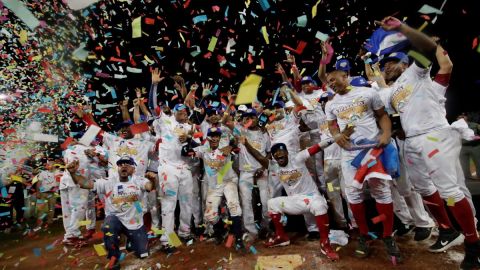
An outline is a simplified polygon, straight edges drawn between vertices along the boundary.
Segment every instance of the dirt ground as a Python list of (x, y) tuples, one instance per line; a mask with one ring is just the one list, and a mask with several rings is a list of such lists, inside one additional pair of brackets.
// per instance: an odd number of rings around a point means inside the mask
[[(411, 235), (397, 239), (404, 258), (403, 262), (394, 266), (385, 253), (382, 242), (378, 239), (372, 243), (372, 254), (366, 259), (357, 259), (353, 255), (355, 241), (351, 241), (348, 245), (339, 249), (340, 261), (332, 262), (326, 259), (319, 251), (317, 242), (309, 242), (302, 236), (292, 235), (292, 242), (291, 246), (268, 249), (264, 248), (261, 241), (253, 243), (258, 254), (239, 255), (233, 248), (227, 248), (223, 245), (217, 246), (213, 243), (205, 241), (198, 241), (189, 246), (184, 245), (180, 247), (176, 253), (168, 256), (158, 250), (158, 245), (152, 248), (150, 257), (143, 260), (135, 258), (133, 254), (127, 254), (122, 264), (122, 269), (255, 269), (258, 256), (289, 255), (299, 254), (302, 258), (302, 265), (295, 269), (422, 269), (457, 269), (463, 255), (461, 247), (454, 248), (445, 253), (437, 254), (429, 253), (426, 249), (433, 241), (434, 237), (424, 243), (417, 243), (411, 239)], [(66, 248), (61, 243), (63, 229), (59, 223), (50, 228), (39, 230), (39, 234), (24, 235), (20, 233), (0, 234), (0, 269), (104, 269), (108, 262), (105, 256), (99, 258), (92, 245), (102, 243), (101, 239), (93, 240), (92, 244), (80, 249)]]

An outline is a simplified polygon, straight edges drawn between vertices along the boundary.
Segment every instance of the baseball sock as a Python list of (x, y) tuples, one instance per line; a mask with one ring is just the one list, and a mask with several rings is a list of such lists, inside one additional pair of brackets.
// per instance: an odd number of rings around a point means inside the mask
[(427, 203), (428, 201), (427, 206), (434, 217), (439, 224), (440, 228), (446, 229), (453, 228), (453, 227), (447, 213), (444, 205), (444, 201), (441, 198), (438, 191), (437, 191), (431, 195), (427, 196), (423, 196), (423, 198)]
[(474, 222), (474, 218), (471, 207), (469, 203), (466, 198), (464, 198), (453, 205), (449, 207), (453, 215), (458, 223), (462, 229), (465, 236), (465, 243), (473, 243), (479, 240), (476, 230)]
[(368, 230), (369, 232), (368, 225), (366, 219), (365, 207), (363, 202), (356, 204), (350, 203), (350, 206), (354, 217), (359, 228), (360, 234), (363, 235), (368, 235)]
[(321, 215), (315, 216), (317, 226), (319, 230), (320, 236), (320, 240), (322, 243), (326, 241), (328, 241), (329, 229), (329, 219), (328, 214), (325, 214)]
[(283, 226), (280, 221), (281, 217), (281, 215), (279, 214), (270, 214), (270, 216), (273, 222), (275, 227), (276, 235), (282, 237), (282, 238), (286, 238), (287, 236), (285, 233)]
[(386, 217), (383, 221), (383, 238), (390, 237), (392, 236), (393, 230), (393, 223), (394, 219), (393, 212), (393, 203), (384, 204), (376, 202), (376, 208), (379, 214), (382, 215), (382, 214)]

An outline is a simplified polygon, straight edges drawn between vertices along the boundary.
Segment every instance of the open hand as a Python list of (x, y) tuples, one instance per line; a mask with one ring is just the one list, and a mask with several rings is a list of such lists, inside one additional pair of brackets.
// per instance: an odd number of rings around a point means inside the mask
[(66, 169), (72, 174), (75, 174), (77, 171), (79, 167), (79, 161), (77, 160), (72, 161), (74, 162), (69, 163), (66, 165)]
[(152, 70), (152, 84), (156, 85), (161, 82), (164, 78), (165, 77), (161, 77), (161, 71), (157, 68), (156, 68)]
[(387, 31), (398, 30), (402, 24), (402, 22), (398, 19), (394, 17), (390, 16), (387, 16), (389, 17), (385, 17), (382, 21), (375, 21), (375, 25), (376, 24), (380, 26), (385, 30)]

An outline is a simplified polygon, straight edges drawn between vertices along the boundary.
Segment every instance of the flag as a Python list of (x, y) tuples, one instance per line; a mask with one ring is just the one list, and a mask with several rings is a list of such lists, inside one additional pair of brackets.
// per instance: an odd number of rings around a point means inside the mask
[(405, 35), (397, 31), (387, 31), (382, 28), (378, 28), (367, 41), (364, 47), (370, 52), (375, 54), (378, 56), (385, 55), (389, 54), (393, 52), (399, 51), (406, 47), (409, 43), (409, 42)]
[(362, 187), (365, 180), (368, 180), (372, 178), (376, 178), (386, 180), (391, 180), (399, 177), (399, 169), (400, 167), (397, 149), (392, 144), (388, 144), (385, 148), (372, 148), (363, 150), (355, 157), (351, 163), (351, 165), (357, 168), (352, 185), (358, 188)]

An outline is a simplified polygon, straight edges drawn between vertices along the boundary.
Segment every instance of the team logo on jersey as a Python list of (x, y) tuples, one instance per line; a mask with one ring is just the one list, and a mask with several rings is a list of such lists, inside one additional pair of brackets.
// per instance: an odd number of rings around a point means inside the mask
[(391, 99), (391, 103), (396, 112), (403, 112), (403, 109), (408, 102), (410, 98), (413, 91), (413, 87), (410, 85), (401, 85), (393, 94)]
[(122, 156), (126, 155), (131, 156), (135, 156), (139, 153), (138, 152), (135, 148), (129, 148), (128, 146), (124, 145), (118, 148), (116, 152), (118, 156)]
[(302, 173), (295, 169), (296, 170), (286, 171), (280, 171), (279, 178), (281, 182), (285, 183), (290, 186), (294, 185), (297, 182), (301, 179), (302, 175)]
[(258, 151), (261, 151), (261, 143), (259, 141), (255, 140), (249, 140), (250, 145)]
[(319, 125), (319, 129), (323, 132), (321, 133), (327, 133), (329, 131), (328, 127), (328, 123), (329, 122), (325, 121), (323, 123)]
[(209, 167), (213, 169), (218, 170), (222, 168), (224, 164), (224, 161), (215, 159), (205, 159), (204, 161)]
[(364, 113), (368, 111), (368, 104), (366, 104), (366, 101), (362, 99), (363, 100), (354, 100), (352, 104), (347, 105), (338, 107), (334, 111), (338, 118), (346, 121), (353, 122), (363, 117)]

